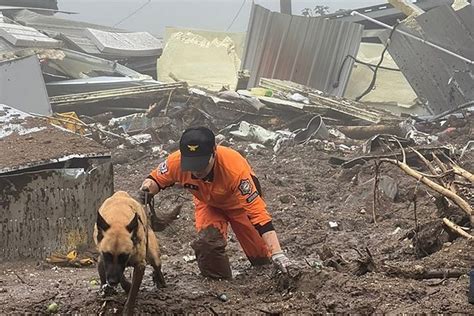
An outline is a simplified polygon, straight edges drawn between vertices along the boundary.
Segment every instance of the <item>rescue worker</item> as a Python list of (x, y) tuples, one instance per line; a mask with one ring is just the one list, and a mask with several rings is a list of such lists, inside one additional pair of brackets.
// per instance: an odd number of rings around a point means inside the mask
[(181, 184), (192, 193), (195, 206), (195, 223), (198, 234), (197, 239), (191, 245), (195, 252), (198, 266), (203, 276), (230, 279), (232, 275), (228, 257), (225, 252), (228, 224), (230, 225), (251, 264), (255, 266), (273, 263), (285, 274), (290, 262), (282, 250), (270, 216), (263, 199), (259, 182), (246, 159), (233, 149), (222, 146), (216, 146), (214, 133), (210, 129), (203, 127), (198, 127), (185, 130), (181, 137), (179, 151), (174, 152), (145, 179), (140, 189), (140, 196), (143, 203), (147, 197), (150, 201), (156, 193), (177, 183)]

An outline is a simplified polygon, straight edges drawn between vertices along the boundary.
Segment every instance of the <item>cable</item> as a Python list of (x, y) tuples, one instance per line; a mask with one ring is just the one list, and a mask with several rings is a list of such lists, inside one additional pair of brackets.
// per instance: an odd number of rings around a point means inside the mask
[(392, 29), (387, 40), (387, 42), (382, 52), (381, 57), (379, 61), (374, 70), (373, 77), (371, 82), (367, 89), (359, 96), (355, 98), (355, 101), (359, 101), (372, 90), (375, 85), (377, 74), (377, 72), (384, 59), (385, 52), (387, 51), (391, 41), (392, 36), (394, 33), (397, 27), (401, 23), (397, 22)]
[[(374, 68), (378, 66), (377, 65), (362, 61), (351, 55), (346, 55), (339, 69), (336, 82), (334, 82), (333, 87), (333, 88), (337, 88), (339, 86), (343, 68), (344, 68), (346, 62), (349, 58), (354, 60), (355, 63), (358, 63), (367, 66), (372, 71), (374, 71)], [(386, 67), (384, 66), (379, 66), (379, 70), (380, 69), (391, 71), (401, 72), (401, 70), (397, 68)]]
[(147, 2), (141, 6), (133, 12), (112, 26), (114, 27), (118, 26), (120, 24), (131, 17), (137, 13), (149, 4), (151, 3), (151, 0), (147, 0), (149, 1)]
[(229, 26), (227, 27), (226, 32), (229, 31), (229, 30), (232, 26), (235, 21), (240, 14), (246, 2), (246, 0), (243, 0), (242, 4), (241, 5), (241, 6), (236, 14), (233, 19)]
[(442, 119), (448, 115), (474, 106), (474, 101), (470, 101), (456, 107), (441, 113), (430, 118), (426, 121), (433, 122)]
[[(357, 63), (368, 66), (372, 71), (373, 69), (374, 68), (378, 66), (375, 64), (373, 64), (359, 60), (353, 56), (351, 55), (347, 55), (348, 58), (351, 58)], [(380, 69), (391, 71), (400, 72), (402, 71), (398, 68), (394, 68), (382, 66), (379, 66), (379, 70)]]

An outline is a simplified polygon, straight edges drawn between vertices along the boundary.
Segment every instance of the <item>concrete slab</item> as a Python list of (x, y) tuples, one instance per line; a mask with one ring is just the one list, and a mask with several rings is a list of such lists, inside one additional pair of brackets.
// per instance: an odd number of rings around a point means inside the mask
[(60, 48), (60, 41), (51, 38), (41, 33), (33, 28), (20, 25), (5, 23), (0, 23), (0, 36), (6, 40), (14, 46), (27, 47)]
[(161, 54), (162, 46), (162, 42), (147, 32), (120, 33), (104, 31), (88, 28), (85, 31), (87, 36), (97, 47), (102, 53), (116, 55), (122, 55), (126, 57), (137, 56), (152, 56)]

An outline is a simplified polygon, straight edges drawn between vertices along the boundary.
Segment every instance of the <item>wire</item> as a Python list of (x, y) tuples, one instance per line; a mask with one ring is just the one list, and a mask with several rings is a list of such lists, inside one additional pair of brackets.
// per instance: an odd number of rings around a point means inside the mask
[(430, 118), (426, 121), (433, 122), (442, 119), (448, 115), (474, 106), (474, 101), (470, 101), (465, 103), (464, 103), (456, 107), (441, 113)]
[(244, 1), (242, 2), (241, 6), (236, 14), (233, 19), (229, 26), (227, 27), (226, 32), (229, 31), (229, 30), (232, 26), (235, 21), (240, 14), (246, 2), (246, 0), (242, 0)]
[[(339, 87), (341, 75), (342, 75), (342, 71), (346, 63), (349, 58), (353, 60), (356, 64), (357, 63), (367, 66), (372, 72), (374, 72), (374, 68), (378, 66), (375, 64), (370, 63), (362, 61), (353, 56), (349, 54), (344, 58), (344, 59), (340, 67), (338, 72), (337, 79), (333, 84), (333, 88), (335, 88)], [(401, 72), (401, 70), (397, 68), (386, 67), (384, 66), (380, 66), (377, 68), (390, 71)]]
[(120, 24), (131, 17), (137, 13), (149, 4), (151, 3), (151, 0), (149, 0), (137, 9), (121, 20), (112, 26), (114, 27), (118, 26)]
[(391, 39), (397, 27), (401, 23), (397, 22), (392, 29), (390, 33), (383, 51), (382, 52), (381, 57), (378, 63), (373, 71), (373, 77), (371, 82), (366, 90), (359, 96), (355, 98), (355, 101), (359, 101), (365, 96), (372, 91), (372, 90), (375, 85), (377, 76), (377, 72), (381, 65), (384, 59), (385, 53), (387, 51), (391, 41)]

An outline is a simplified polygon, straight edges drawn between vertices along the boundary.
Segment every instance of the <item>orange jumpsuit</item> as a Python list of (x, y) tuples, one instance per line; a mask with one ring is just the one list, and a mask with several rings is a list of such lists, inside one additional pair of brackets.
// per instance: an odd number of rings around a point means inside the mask
[[(179, 151), (172, 153), (165, 162), (161, 163), (157, 168), (151, 172), (150, 176), (158, 185), (161, 190), (171, 186), (176, 183), (180, 183), (193, 194), (195, 206), (195, 223), (198, 234), (209, 228), (217, 229), (221, 236), (219, 251), (223, 252), (229, 222), (246, 255), (253, 265), (269, 263), (270, 253), (261, 235), (265, 231), (265, 227), (271, 227), (266, 230), (273, 230), (270, 214), (267, 212), (266, 205), (261, 195), (258, 182), (247, 160), (234, 150), (227, 147), (217, 146), (214, 167), (210, 174), (204, 179), (195, 179), (190, 172), (181, 172), (180, 159), (181, 155)], [(204, 246), (210, 246), (207, 241)], [(217, 239), (214, 235), (211, 239)]]

